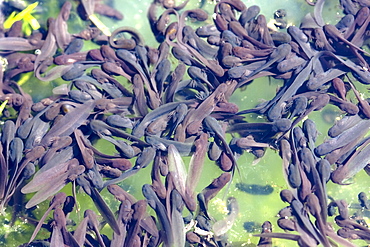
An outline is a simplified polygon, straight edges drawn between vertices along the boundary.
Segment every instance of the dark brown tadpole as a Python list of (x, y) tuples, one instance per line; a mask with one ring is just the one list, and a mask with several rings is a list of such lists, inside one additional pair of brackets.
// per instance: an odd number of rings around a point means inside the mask
[(51, 201), (49, 207), (44, 214), (37, 225), (29, 241), (30, 244), (33, 240), (34, 240), (42, 225), (44, 221), (48, 215), (51, 211), (52, 210), (62, 206), (63, 205), (65, 201), (67, 196), (66, 195), (64, 192), (59, 192), (61, 193), (56, 194)]
[(204, 189), (203, 189), (201, 193), (204, 195), (205, 200), (204, 200), (206, 205), (208, 205), (208, 202), (217, 195), (217, 194), (231, 179), (231, 174), (227, 172), (223, 173), (218, 177), (219, 178), (214, 179), (210, 185), (209, 185)]
[(360, 192), (358, 195), (358, 199), (360, 203), (361, 207), (366, 208), (364, 209), (369, 209), (370, 206), (369, 203), (367, 196), (365, 192)]
[(335, 78), (332, 80), (332, 84), (334, 88), (335, 89), (337, 94), (339, 95), (341, 99), (346, 100), (346, 98), (347, 90), (346, 90), (344, 82), (339, 78)]
[(152, 188), (149, 184), (145, 184), (144, 186), (143, 184), (142, 190), (143, 194), (147, 200), (148, 204), (154, 209), (160, 222), (162, 229), (167, 233), (163, 241), (167, 245), (173, 245), (173, 244), (175, 240), (173, 235), (173, 231), (171, 227), (170, 220), (167, 214), (166, 208), (165, 207), (161, 202)]
[(290, 231), (294, 231), (298, 228), (296, 228), (296, 224), (297, 224), (295, 220), (287, 218), (279, 218), (277, 221), (278, 226), (282, 229), (285, 230)]
[(67, 230), (67, 221), (66, 216), (61, 208), (55, 208), (53, 215), (54, 219), (54, 223), (52, 236), (51, 243), (53, 243), (53, 237), (57, 236), (60, 232), (62, 236), (62, 240), (61, 243), (57, 243), (57, 245), (64, 244), (64, 242), (70, 246), (74, 247), (78, 247), (80, 246), (77, 242), (73, 235)]
[(83, 136), (83, 134), (80, 129), (75, 129), (74, 132), (75, 138), (81, 154), (83, 160), (84, 166), (85, 164), (86, 169), (92, 169), (94, 163), (93, 150), (92, 150), (84, 145), (82, 140)]
[(57, 136), (61, 137), (62, 136), (68, 136), (73, 133), (74, 129), (79, 127), (90, 115), (92, 109), (94, 108), (95, 102), (94, 100), (90, 100), (78, 106), (63, 116), (62, 119), (52, 126), (52, 127), (48, 132), (43, 138), (41, 142), (42, 145), (48, 146), (53, 138)]
[(282, 190), (280, 193), (280, 196), (282, 200), (282, 201), (290, 203), (295, 199), (292, 192), (290, 190), (284, 189), (286, 190)]
[(125, 246), (129, 246), (131, 247), (136, 246), (134, 243), (135, 240), (134, 237), (141, 233), (140, 228), (140, 224), (143, 219), (145, 216), (146, 211), (147, 207), (147, 203), (146, 200), (140, 200), (131, 206), (133, 211), (132, 215), (131, 222), (128, 228), (127, 236), (125, 242)]
[[(269, 237), (267, 237), (261, 236), (257, 245), (258, 246), (263, 247), (267, 247), (272, 246), (272, 239)], [(262, 225), (262, 229), (261, 234), (268, 233), (272, 233), (272, 226), (271, 222), (267, 221), (265, 221)]]
[[(311, 194), (306, 197), (306, 204), (311, 214), (316, 218), (316, 222), (319, 229), (322, 235), (321, 238), (324, 241), (321, 243), (325, 246), (331, 246), (326, 236), (327, 234), (328, 229), (326, 221), (326, 218), (322, 217), (323, 211), (326, 217), (326, 212), (324, 209), (326, 208), (326, 202), (322, 202), (322, 198), (319, 199), (316, 195), (312, 194)], [(323, 204), (324, 207), (321, 207), (320, 204)]]
[(121, 20), (123, 19), (123, 15), (120, 11), (109, 6), (105, 4), (99, 3), (95, 3), (94, 6), (94, 12), (100, 15), (106, 16), (117, 20)]

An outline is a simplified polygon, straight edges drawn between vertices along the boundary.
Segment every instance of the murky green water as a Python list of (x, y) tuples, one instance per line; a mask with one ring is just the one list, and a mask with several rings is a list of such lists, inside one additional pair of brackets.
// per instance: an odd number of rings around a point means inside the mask
[[(238, 160), (240, 173), (235, 175), (233, 182), (227, 191), (222, 190), (217, 197), (210, 202), (210, 214), (218, 221), (227, 215), (225, 201), (228, 196), (234, 196), (238, 201), (240, 209), (240, 214), (232, 229), (228, 234), (229, 239), (233, 242), (233, 246), (255, 246), (259, 239), (251, 235), (260, 231), (260, 225), (267, 220), (271, 221), (274, 225), (273, 231), (282, 232), (276, 224), (278, 210), (288, 205), (280, 201), (279, 192), (287, 188), (282, 173), (282, 161), (275, 150), (267, 150), (266, 155), (256, 164), (253, 155), (246, 153)], [(121, 26), (130, 26), (139, 30), (144, 37), (146, 44), (154, 47), (158, 45), (152, 35), (146, 15), (150, 0), (141, 0), (129, 1), (117, 0), (112, 4), (124, 14), (124, 21), (113, 21), (104, 17), (100, 18), (112, 31)], [(230, 101), (239, 105), (241, 110), (251, 108), (263, 100), (269, 100), (274, 96), (278, 87), (282, 85), (282, 81), (264, 78), (256, 80), (243, 90), (234, 94)], [(290, 1), (286, 0), (275, 1), (267, 0), (245, 0), (244, 3), (248, 6), (256, 4), (261, 7), (261, 13), (265, 15), (268, 20), (273, 18), (273, 12), (280, 8), (287, 9), (287, 22), (295, 25), (299, 24), (301, 17), (314, 9), (303, 0)], [(7, 225), (12, 209), (8, 209), (6, 217), (0, 217), (0, 242), (0, 246), (15, 246), (28, 241), (34, 227), (18, 220), (15, 226), (11, 228)], [(343, 186), (335, 185), (329, 182), (328, 187), (329, 195), (337, 199), (344, 199), (351, 203), (357, 203), (357, 195), (360, 191), (369, 192), (368, 177), (363, 171), (355, 177), (355, 183), (349, 186)], [(318, 143), (322, 142), (326, 137), (327, 130), (340, 115), (336, 107), (327, 106), (320, 112), (315, 112), (310, 115), (315, 121), (321, 134), (318, 139)], [(141, 192), (141, 186), (146, 183), (150, 183), (150, 166), (120, 184), (123, 188), (131, 193), (138, 199), (143, 199)], [(61, 82), (56, 81), (51, 83), (41, 82), (35, 79), (31, 79), (24, 85), (24, 89), (32, 95), (36, 102), (51, 93), (52, 88)], [(268, 195), (252, 195), (238, 190), (234, 185), (239, 182), (272, 186), (273, 192)], [(207, 161), (197, 190), (198, 192), (208, 185), (212, 180), (221, 174), (220, 169), (213, 162)], [(342, 14), (337, 0), (326, 1), (324, 20), (328, 23), (336, 23)], [(78, 201), (81, 211), (72, 213), (70, 217), (78, 223), (83, 217), (83, 211), (87, 208), (95, 208), (90, 198), (84, 193), (78, 193)], [(56, 17), (59, 10), (53, 6), (62, 5), (62, 1), (50, 0), (40, 4), (44, 12), (49, 16)], [(70, 33), (80, 32), (84, 25), (77, 15), (72, 13), (70, 18), (69, 27)], [(113, 210), (117, 209), (119, 204), (105, 189), (101, 192)], [(35, 211), (35, 216), (40, 218), (48, 205), (48, 201), (39, 205), (39, 209)], [(274, 246), (294, 246), (295, 243), (279, 240), (274, 240)], [(212, 1), (206, 1), (203, 8), (212, 13), (214, 4)], [(243, 226), (246, 221), (257, 228), (252, 232), (247, 232)], [(252, 114), (245, 117), (251, 122), (261, 121), (259, 116)], [(203, 2), (190, 0), (188, 9), (200, 6)], [(41, 231), (37, 239), (48, 238), (50, 234), (46, 231)], [(64, 190), (67, 194), (71, 194), (72, 187), (70, 183)], [(185, 165), (189, 163), (190, 158), (184, 158)], [(93, 47), (85, 46), (86, 51)], [(100, 145), (101, 150), (107, 145)], [(109, 229), (104, 229), (107, 234)], [(207, 22), (212, 23), (211, 19)]]

